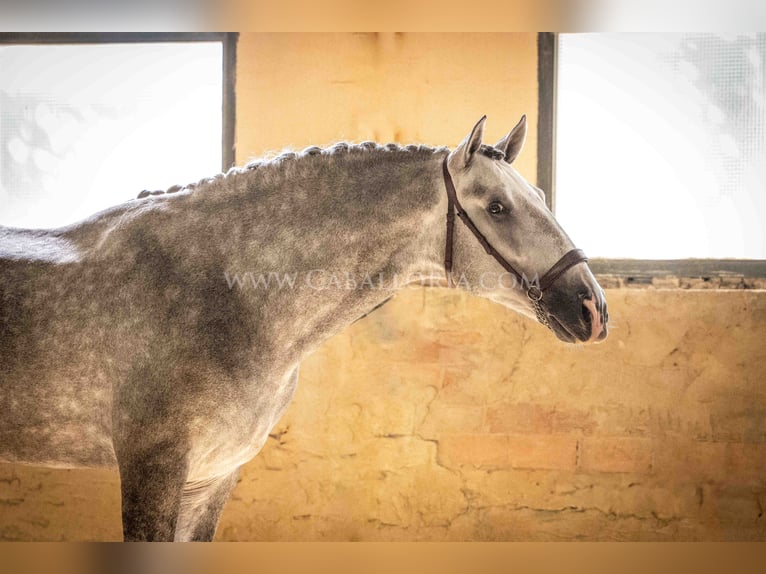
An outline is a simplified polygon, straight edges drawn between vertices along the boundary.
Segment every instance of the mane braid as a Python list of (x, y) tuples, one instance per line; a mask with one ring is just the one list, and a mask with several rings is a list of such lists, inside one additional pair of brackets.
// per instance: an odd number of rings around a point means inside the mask
[[(191, 191), (214, 184), (232, 179), (232, 177), (257, 170), (265, 175), (276, 175), (291, 167), (301, 164), (304, 159), (319, 156), (339, 159), (343, 157), (350, 157), (366, 154), (374, 154), (383, 157), (398, 153), (430, 155), (449, 151), (449, 147), (443, 146), (435, 147), (422, 144), (413, 144), (403, 145), (392, 143), (382, 145), (372, 141), (365, 141), (360, 143), (338, 142), (325, 148), (310, 146), (299, 152), (287, 150), (274, 157), (250, 160), (244, 167), (232, 167), (225, 173), (219, 173), (212, 177), (203, 178), (197, 182), (184, 185), (174, 185), (166, 190), (142, 190), (136, 198), (141, 199), (152, 196), (170, 194), (182, 191)], [(482, 146), (481, 153), (493, 159), (503, 158), (503, 153), (490, 146)]]

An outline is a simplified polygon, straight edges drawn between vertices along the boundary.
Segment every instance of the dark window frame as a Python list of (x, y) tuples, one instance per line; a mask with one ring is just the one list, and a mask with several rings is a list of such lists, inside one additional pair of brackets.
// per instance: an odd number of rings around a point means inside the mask
[[(716, 259), (696, 258), (669, 260), (599, 258), (590, 260), (590, 265), (595, 274), (615, 278), (620, 285), (650, 285), (667, 278), (696, 278), (706, 281), (724, 279), (724, 286), (735, 286), (740, 288), (757, 287), (763, 288), (763, 283), (743, 280), (753, 278), (766, 278), (766, 259)], [(558, 62), (557, 57), (558, 33), (538, 33), (538, 151), (537, 186), (545, 191), (547, 205), (555, 213), (556, 184), (555, 177), (557, 79)], [(679, 286), (689, 285), (694, 287), (695, 283), (680, 281)], [(731, 282), (739, 278), (744, 281)]]
[(236, 109), (236, 56), (238, 33), (227, 32), (173, 33), (138, 32), (134, 33), (42, 33), (33, 32), (31, 33), (0, 33), (0, 45), (81, 44), (148, 43), (171, 42), (221, 42), (222, 49), (222, 171), (226, 171), (236, 163), (235, 135)]

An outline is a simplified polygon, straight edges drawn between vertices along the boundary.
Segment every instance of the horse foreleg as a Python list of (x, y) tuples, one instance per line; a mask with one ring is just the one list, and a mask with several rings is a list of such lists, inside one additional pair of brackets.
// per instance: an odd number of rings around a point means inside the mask
[(179, 451), (177, 443), (156, 444), (150, 449), (127, 452), (123, 449), (117, 450), (118, 463), (120, 474), (122, 502), (123, 536), (126, 541), (172, 541), (175, 534), (183, 488), (186, 480), (187, 466), (185, 452)]
[(214, 538), (220, 515), (231, 492), (236, 485), (239, 473), (239, 467), (232, 472), (215, 478), (201, 481), (189, 482), (183, 488), (180, 514), (176, 529), (175, 541), (210, 541)]

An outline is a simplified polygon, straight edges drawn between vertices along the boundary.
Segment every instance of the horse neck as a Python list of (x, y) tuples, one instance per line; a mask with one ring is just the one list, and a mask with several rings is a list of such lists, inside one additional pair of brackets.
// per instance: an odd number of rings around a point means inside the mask
[[(406, 284), (408, 277), (441, 277), (446, 201), (441, 172), (442, 154), (399, 154), (386, 157), (353, 157), (327, 165), (311, 157), (316, 169), (296, 169), (294, 175), (272, 180), (252, 176), (231, 199), (211, 210), (228, 239), (227, 250), (223, 258), (227, 269), (250, 282), (247, 293), (274, 334), (274, 346), (285, 348), (293, 359), (309, 352), (324, 340), (369, 311)], [(296, 288), (271, 287), (254, 292), (249, 274), (260, 277), (264, 272), (295, 278)]]
[(383, 282), (390, 282), (393, 289), (404, 273), (430, 276), (443, 273), (442, 262), (444, 235), (443, 215), (447, 207), (441, 172), (441, 154), (378, 151), (324, 163), (321, 158), (304, 158), (314, 165), (297, 167), (280, 178), (250, 174), (250, 181), (240, 187), (239, 197), (227, 201), (230, 211), (229, 235), (239, 237), (241, 241), (232, 254), (234, 265), (272, 266), (294, 271), (317, 269), (351, 271), (360, 276), (383, 273)]

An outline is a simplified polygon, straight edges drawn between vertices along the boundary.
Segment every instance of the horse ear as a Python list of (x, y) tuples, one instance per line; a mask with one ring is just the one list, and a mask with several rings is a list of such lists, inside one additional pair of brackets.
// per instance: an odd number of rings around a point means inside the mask
[(463, 140), (455, 150), (454, 155), (459, 161), (461, 166), (467, 166), (471, 161), (474, 155), (479, 149), (482, 143), (482, 139), (484, 130), (484, 125), (487, 117), (485, 114), (476, 124), (469, 135)]
[(511, 163), (517, 158), (524, 145), (527, 129), (526, 115), (523, 115), (515, 127), (509, 132), (510, 133), (493, 146), (504, 153), (506, 162)]

